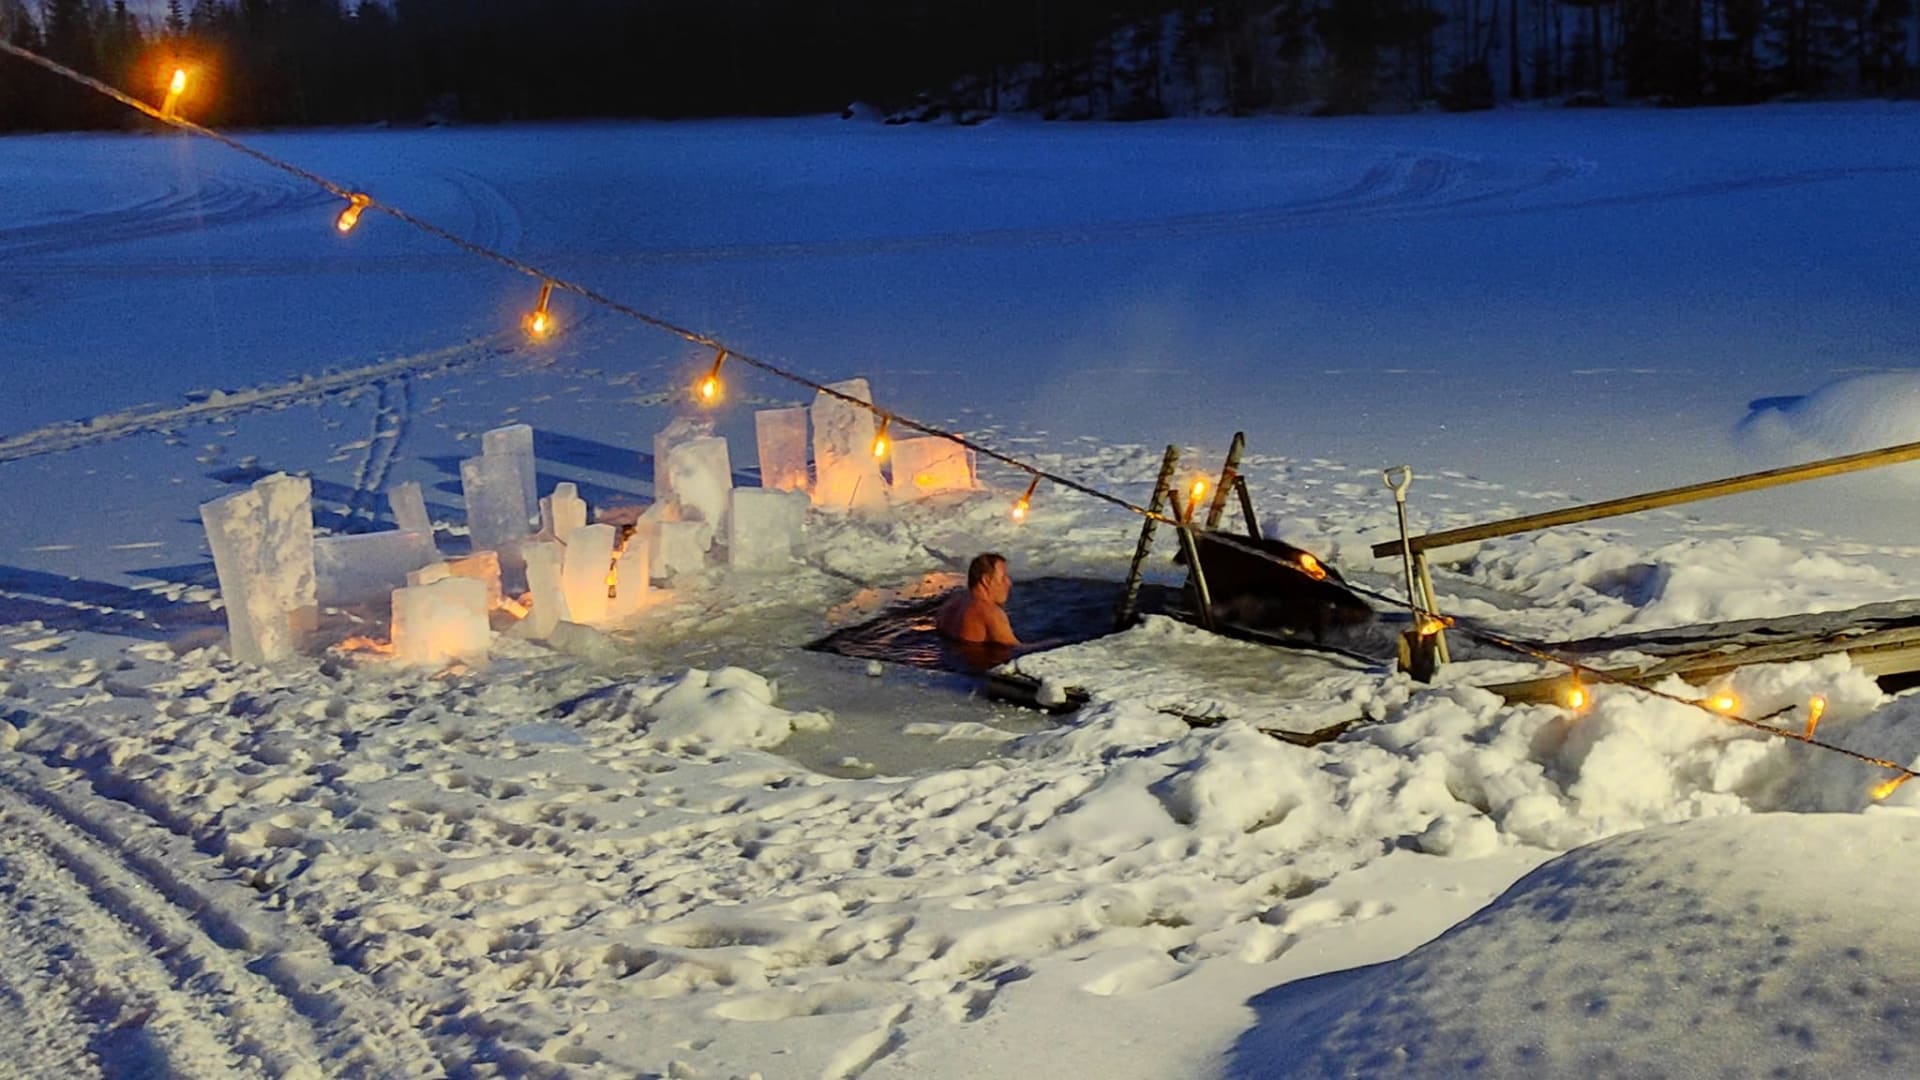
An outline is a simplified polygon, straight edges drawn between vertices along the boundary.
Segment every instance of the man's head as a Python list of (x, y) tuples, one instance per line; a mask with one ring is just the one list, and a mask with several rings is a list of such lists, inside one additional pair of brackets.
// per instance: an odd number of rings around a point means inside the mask
[(969, 565), (968, 576), (969, 589), (984, 590), (990, 599), (997, 603), (1004, 603), (1010, 593), (1011, 580), (1007, 572), (1007, 560), (1002, 554), (987, 552), (976, 556)]

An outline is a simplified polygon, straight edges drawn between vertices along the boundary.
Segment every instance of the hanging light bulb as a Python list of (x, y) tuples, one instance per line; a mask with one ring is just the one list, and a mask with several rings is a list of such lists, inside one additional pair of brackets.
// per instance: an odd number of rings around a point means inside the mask
[(881, 417), (881, 422), (872, 445), (873, 455), (877, 461), (885, 459), (890, 450), (889, 432), (891, 416), (883, 413)]
[(337, 231), (343, 234), (349, 233), (356, 225), (363, 211), (371, 202), (370, 196), (362, 193), (354, 193), (349, 196), (349, 204), (338, 216), (335, 224)]
[(1024, 523), (1029, 513), (1031, 505), (1031, 501), (1041, 477), (1035, 475), (1026, 490), (1015, 502), (1011, 508), (1010, 515), (1013, 521), (1017, 523)]
[(1314, 580), (1324, 580), (1327, 576), (1327, 572), (1323, 565), (1312, 554), (1302, 551), (1299, 555), (1298, 561), (1301, 570)]
[(1576, 713), (1584, 711), (1591, 702), (1591, 696), (1588, 690), (1582, 685), (1576, 681), (1568, 685), (1562, 696), (1562, 702), (1566, 708)]
[(1723, 691), (1712, 696), (1708, 702), (1711, 709), (1722, 714), (1732, 714), (1738, 706), (1739, 702), (1737, 697), (1729, 691)]
[(1825, 711), (1827, 704), (1826, 697), (1819, 695), (1815, 695), (1808, 702), (1808, 718), (1803, 738), (1809, 740), (1813, 737), (1819, 722)]
[(527, 314), (523, 320), (523, 325), (530, 337), (537, 341), (546, 338), (553, 328), (553, 319), (549, 309), (549, 305), (553, 284), (551, 280), (543, 281), (535, 309)]
[(728, 357), (727, 349), (721, 348), (717, 353), (709, 373), (701, 380), (696, 389), (696, 394), (702, 404), (711, 405), (715, 404), (721, 399), (723, 387), (719, 376), (723, 364)]
[(183, 66), (174, 70), (168, 83), (166, 96), (161, 111), (163, 117), (172, 119), (178, 102), (188, 85), (188, 72)]
[(1873, 800), (1878, 801), (1886, 798), (1914, 775), (1909, 772), (1903, 772), (1874, 787), (1870, 794)]

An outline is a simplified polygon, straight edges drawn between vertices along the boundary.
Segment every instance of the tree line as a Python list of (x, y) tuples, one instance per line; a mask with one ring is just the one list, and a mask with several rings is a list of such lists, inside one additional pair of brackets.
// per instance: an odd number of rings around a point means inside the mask
[[(1503, 98), (1654, 99), (1683, 104), (1757, 101), (1787, 95), (1886, 95), (1914, 91), (1920, 36), (1912, 0), (1070, 0), (355, 0), (171, 0), (164, 17), (138, 17), (120, 0), (0, 0), (0, 37), (156, 102), (176, 65), (196, 72), (182, 112), (212, 126), (325, 125), (420, 121), (807, 114), (867, 101), (898, 118), (975, 117), (1016, 109), (1054, 117), (1126, 118), (1281, 110), (1351, 111), (1432, 103), (1474, 109)], [(10, 57), (0, 57), (0, 131), (128, 126), (126, 110)]]

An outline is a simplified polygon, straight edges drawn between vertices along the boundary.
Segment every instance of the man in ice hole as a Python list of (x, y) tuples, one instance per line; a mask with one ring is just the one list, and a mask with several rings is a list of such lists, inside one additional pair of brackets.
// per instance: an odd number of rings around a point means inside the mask
[(963, 646), (974, 646), (968, 652), (989, 650), (1008, 654), (1022, 643), (1013, 632), (1004, 607), (1012, 586), (1005, 556), (989, 552), (976, 556), (969, 565), (967, 590), (952, 597), (943, 604), (936, 615), (935, 624), (941, 635)]

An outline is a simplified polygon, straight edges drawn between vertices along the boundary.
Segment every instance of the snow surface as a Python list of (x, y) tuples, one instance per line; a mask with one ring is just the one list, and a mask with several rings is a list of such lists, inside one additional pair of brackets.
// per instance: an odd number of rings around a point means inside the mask
[[(543, 495), (566, 480), (598, 511), (652, 499), (652, 445), (712, 356), (557, 297), (558, 341), (525, 349), (513, 332), (531, 283), (374, 217), (341, 239), (326, 200), (215, 146), (151, 136), (9, 138), (0, 157), (0, 309), (7, 335), (0, 441), (0, 1054), (24, 1075), (984, 1076), (1041, 1070), (1064, 1075), (1908, 1075), (1914, 938), (1901, 930), (1919, 784), (1871, 803), (1883, 770), (1783, 742), (1650, 695), (1603, 691), (1587, 713), (1506, 705), (1474, 685), (1537, 672), (1519, 660), (1473, 659), (1430, 688), (1340, 657), (1273, 654), (1156, 619), (1121, 637), (1021, 659), (1036, 676), (1090, 690), (1094, 703), (1062, 722), (972, 698), (964, 679), (798, 651), (820, 633), (948, 587), (975, 550), (1006, 550), (1016, 577), (1122, 574), (1136, 521), (1046, 486), (1022, 528), (1004, 514), (1023, 482), (986, 464), (980, 494), (933, 498), (877, 520), (812, 519), (791, 572), (678, 579), (629, 630), (568, 632), (548, 647), (501, 634), (485, 671), (407, 669), (376, 650), (384, 623), (336, 612), (309, 656), (265, 669), (232, 662), (196, 506), (279, 469), (312, 474), (318, 522), (338, 534), (388, 527), (386, 489), (418, 480), (445, 551), (466, 547), (457, 470), (490, 428), (531, 423)], [(1394, 526), (1380, 467), (1412, 462), (1415, 528), (1445, 527), (1916, 437), (1918, 109), (1871, 103), (1711, 111), (1519, 111), (1461, 117), (902, 129), (824, 120), (255, 135), (251, 141), (472, 237), (826, 381), (866, 376), (880, 402), (1143, 502), (1168, 441), (1212, 467), (1237, 427), (1264, 526), (1390, 592), (1398, 569), (1367, 554)], [(1896, 471), (1451, 550), (1435, 568), (1444, 609), (1542, 640), (1824, 610), (1914, 595), (1909, 481)], [(1726, 682), (1747, 713), (1796, 729), (1822, 694), (1821, 737), (1903, 763), (1920, 757), (1914, 706), (1833, 658), (1744, 671)], [(733, 367), (718, 429), (750, 463), (754, 408), (806, 404), (797, 388)], [(1266, 736), (1360, 718), (1364, 724), (1313, 749)]]

